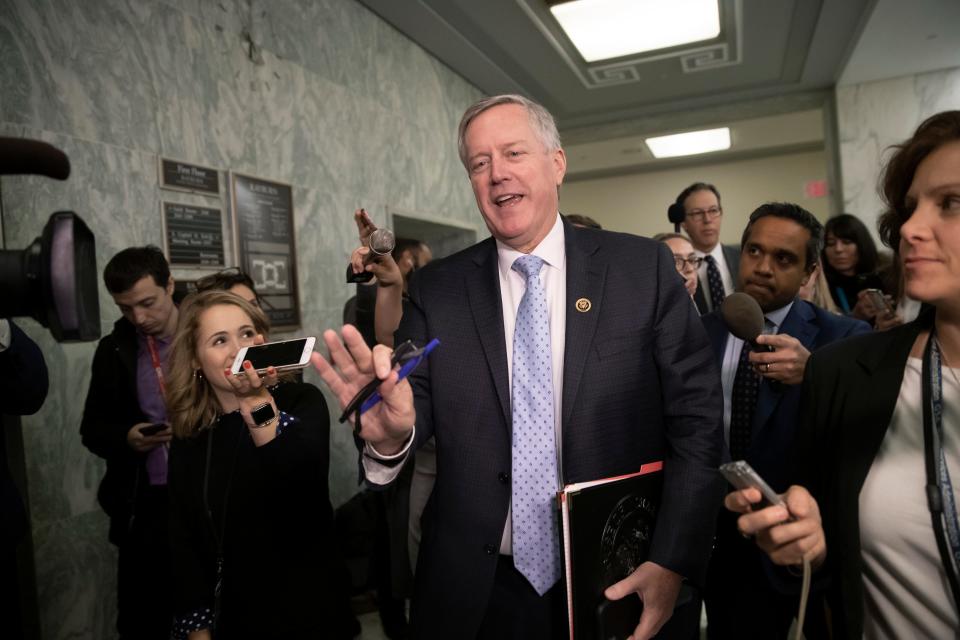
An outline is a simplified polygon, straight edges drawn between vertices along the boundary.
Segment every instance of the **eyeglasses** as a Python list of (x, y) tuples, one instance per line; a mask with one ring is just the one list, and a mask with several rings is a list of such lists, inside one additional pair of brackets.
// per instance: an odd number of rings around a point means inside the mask
[(679, 255), (674, 255), (675, 260), (675, 264), (677, 271), (682, 273), (686, 270), (686, 266), (689, 265), (694, 270), (698, 270), (703, 261), (703, 257), (699, 257), (685, 258)]
[(711, 207), (707, 209), (695, 209), (686, 213), (686, 217), (692, 219), (702, 222), (706, 219), (713, 220), (722, 215), (722, 209), (719, 207)]

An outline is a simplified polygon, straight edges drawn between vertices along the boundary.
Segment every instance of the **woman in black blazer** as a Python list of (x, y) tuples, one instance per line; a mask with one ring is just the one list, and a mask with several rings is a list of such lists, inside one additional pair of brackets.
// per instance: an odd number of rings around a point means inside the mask
[[(797, 484), (784, 495), (787, 508), (771, 507), (751, 513), (749, 505), (760, 500), (756, 490), (730, 493), (726, 507), (744, 514), (737, 522), (744, 535), (752, 535), (776, 565), (799, 565), (806, 557), (824, 576), (834, 638), (957, 637), (960, 590), (955, 579), (960, 540), (950, 543), (951, 530), (956, 534), (956, 487), (960, 486), (960, 340), (960, 110), (935, 115), (920, 125), (913, 137), (898, 147), (883, 176), (883, 195), (889, 209), (878, 223), (884, 243), (896, 250), (904, 268), (906, 293), (927, 305), (916, 321), (889, 331), (862, 336), (828, 346), (813, 355), (806, 366)], [(942, 505), (942, 513), (927, 505)]]

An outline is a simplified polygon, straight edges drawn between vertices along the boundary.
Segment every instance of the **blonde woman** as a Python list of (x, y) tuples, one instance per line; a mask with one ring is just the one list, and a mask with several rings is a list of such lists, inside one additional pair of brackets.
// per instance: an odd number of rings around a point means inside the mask
[(349, 609), (346, 591), (331, 587), (343, 566), (332, 554), (332, 511), (328, 495), (329, 417), (324, 398), (315, 386), (280, 379), (272, 368), (262, 381), (245, 361), (246, 376), (231, 376), (229, 368), (240, 348), (262, 341), (268, 322), (260, 310), (232, 292), (210, 291), (190, 296), (183, 305), (168, 364), (168, 412), (175, 437), (170, 452), (171, 543), (176, 604), (175, 637), (190, 640), (233, 637), (352, 638), (346, 628)]

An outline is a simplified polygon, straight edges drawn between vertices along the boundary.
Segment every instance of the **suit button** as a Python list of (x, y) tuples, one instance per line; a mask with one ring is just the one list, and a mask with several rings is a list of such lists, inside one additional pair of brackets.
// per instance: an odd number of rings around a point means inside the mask
[(484, 550), (487, 555), (494, 555), (497, 549), (492, 545), (488, 544), (484, 546)]
[(509, 474), (505, 472), (500, 472), (498, 475), (498, 479), (501, 483), (506, 484), (509, 480)]

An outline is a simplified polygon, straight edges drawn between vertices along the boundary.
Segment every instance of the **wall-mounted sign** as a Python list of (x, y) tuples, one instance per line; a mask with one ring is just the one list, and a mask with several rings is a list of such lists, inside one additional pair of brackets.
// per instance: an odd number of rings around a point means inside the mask
[(215, 169), (171, 159), (160, 158), (160, 184), (162, 188), (200, 193), (219, 197), (220, 190), (219, 183), (219, 172)]
[(224, 236), (220, 209), (164, 201), (161, 204), (166, 252), (170, 266), (192, 266), (214, 268), (224, 267)]
[(238, 264), (253, 280), (263, 308), (275, 328), (291, 328), (300, 326), (300, 313), (297, 278), (292, 193), (292, 188), (288, 185), (231, 172), (230, 177), (235, 240)]

